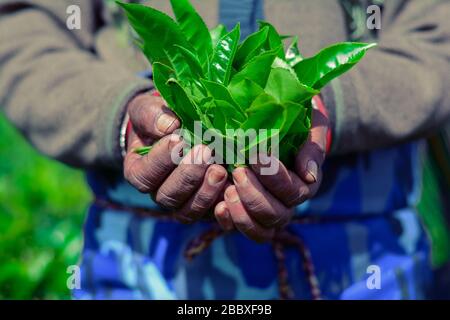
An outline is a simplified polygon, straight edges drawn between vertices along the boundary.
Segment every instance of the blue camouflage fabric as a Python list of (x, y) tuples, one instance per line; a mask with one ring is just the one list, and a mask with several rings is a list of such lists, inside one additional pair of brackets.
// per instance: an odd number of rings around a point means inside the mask
[[(283, 298), (308, 299), (423, 299), (431, 277), (428, 240), (414, 209), (420, 191), (421, 173), (421, 143), (411, 143), (388, 149), (327, 159), (324, 168), (324, 180), (319, 193), (314, 199), (298, 207), (295, 218), (285, 231), (293, 241), (276, 241), (266, 244), (257, 244), (236, 232), (222, 235), (214, 222), (202, 222), (192, 225), (183, 225), (168, 219), (169, 213), (160, 208), (145, 195), (139, 193), (126, 183), (120, 175), (102, 172), (90, 172), (87, 177), (97, 199), (90, 208), (84, 229), (85, 240), (81, 264), (81, 288), (72, 292), (76, 299), (274, 299)], [(221, 2), (221, 19), (227, 26), (242, 20), (245, 34), (251, 32), (255, 26), (252, 19), (263, 18), (261, 1), (230, 0)]]

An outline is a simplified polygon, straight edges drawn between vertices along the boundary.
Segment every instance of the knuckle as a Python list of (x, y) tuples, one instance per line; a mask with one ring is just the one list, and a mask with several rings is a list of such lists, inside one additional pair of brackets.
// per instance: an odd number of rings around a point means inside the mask
[(152, 191), (152, 187), (148, 180), (144, 178), (143, 178), (142, 174), (138, 173), (134, 167), (133, 168), (125, 169), (124, 172), (124, 176), (127, 181), (136, 188), (139, 192), (143, 193), (147, 193)]
[(139, 121), (146, 113), (146, 108), (148, 104), (148, 97), (144, 96), (137, 96), (139, 97), (135, 98), (131, 104), (128, 109), (131, 119), (134, 122), (141, 122)]
[(310, 189), (306, 186), (302, 186), (298, 188), (297, 196), (295, 201), (296, 205), (300, 204), (311, 198), (312, 195), (311, 194)]
[(254, 191), (253, 192), (249, 192), (242, 194), (242, 200), (245, 204), (246, 208), (250, 211), (255, 212), (265, 211), (266, 207), (264, 199), (261, 193)]
[(302, 203), (306, 200), (306, 196), (308, 196), (304, 194), (305, 190), (304, 192), (305, 187), (302, 186), (295, 189), (288, 193), (286, 193), (285, 200), (285, 205), (290, 208), (298, 205)]
[(313, 157), (314, 158), (321, 161), (326, 158), (326, 148), (325, 143), (321, 143), (313, 142), (309, 145), (309, 151)]
[(129, 182), (130, 184), (134, 185), (135, 175), (135, 174), (131, 168), (127, 166), (125, 166), (124, 169), (124, 176), (125, 180)]
[(243, 233), (249, 236), (250, 236), (255, 233), (254, 232), (255, 228), (254, 224), (250, 221), (246, 219), (235, 219), (234, 222), (235, 226)]
[(165, 174), (168, 172), (172, 171), (173, 165), (171, 161), (164, 155), (164, 151), (159, 149), (150, 151), (152, 152), (144, 156), (144, 161), (148, 174), (153, 175), (157, 177)]
[(196, 213), (202, 213), (209, 209), (211, 207), (213, 200), (213, 196), (209, 193), (203, 191), (199, 191), (197, 195), (196, 195), (191, 207), (191, 210), (195, 212)]
[(179, 182), (181, 186), (190, 186), (198, 184), (201, 179), (203, 178), (203, 174), (196, 168), (196, 165), (186, 165), (178, 167), (180, 168), (180, 175)]
[(284, 185), (283, 187), (278, 188), (278, 190), (277, 194), (282, 201), (287, 207), (291, 207), (297, 205), (299, 200), (298, 197), (298, 191), (294, 186), (290, 185), (288, 186)]
[(140, 173), (138, 173), (135, 166), (126, 165), (124, 168), (124, 174), (123, 174), (126, 181), (127, 181), (140, 192), (144, 193), (149, 191), (149, 189), (146, 184), (142, 181)]
[(250, 220), (245, 218), (241, 219), (237, 218), (239, 219), (234, 219), (233, 222), (237, 229), (241, 232), (246, 236), (254, 241), (261, 243), (262, 243), (268, 240), (268, 236), (266, 234), (269, 230), (265, 231), (267, 230), (262, 229), (256, 225), (256, 223)]
[(234, 208), (230, 208), (230, 214), (231, 218), (233, 221), (235, 226), (241, 231), (247, 230), (250, 227), (247, 225), (252, 224), (252, 221), (248, 215), (244, 212), (240, 212), (237, 210), (232, 209)]
[(133, 120), (137, 115), (137, 111), (141, 108), (142, 102), (142, 96), (139, 96), (132, 100), (128, 107), (128, 111), (130, 115), (132, 118)]
[(162, 206), (168, 209), (176, 209), (178, 208), (180, 204), (178, 200), (174, 197), (166, 192), (162, 190), (159, 190), (155, 198), (156, 202)]
[(276, 227), (283, 224), (286, 218), (284, 212), (280, 211), (276, 211), (271, 208), (265, 208), (258, 212), (253, 212), (252, 215), (254, 218), (256, 220), (263, 226), (267, 228), (271, 228)]
[(131, 121), (140, 135), (143, 136), (156, 135), (155, 128), (155, 122), (158, 117), (163, 111), (161, 102), (157, 100), (153, 97), (148, 95), (143, 95), (136, 98), (134, 102), (130, 105), (129, 110), (130, 117)]
[(285, 214), (278, 214), (276, 215), (271, 217), (271, 219), (269, 219), (265, 225), (268, 228), (277, 228), (286, 225), (289, 220), (289, 217)]
[(297, 194), (296, 195), (292, 195), (292, 197), (288, 197), (286, 200), (286, 206), (289, 207), (294, 207), (301, 204), (303, 202), (301, 197)]
[(252, 217), (258, 221), (263, 225), (269, 227), (279, 224), (281, 219), (280, 215), (276, 212), (273, 209), (268, 202), (264, 200), (264, 198), (260, 195), (256, 195), (251, 197), (245, 202), (245, 206), (248, 210)]

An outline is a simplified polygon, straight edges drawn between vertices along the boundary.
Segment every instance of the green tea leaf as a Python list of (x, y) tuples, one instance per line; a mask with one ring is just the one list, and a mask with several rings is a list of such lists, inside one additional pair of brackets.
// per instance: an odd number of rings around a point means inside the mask
[(174, 45), (178, 45), (188, 49), (192, 48), (177, 23), (164, 13), (147, 6), (136, 4), (130, 4), (117, 2), (125, 11), (132, 27), (140, 37), (142, 41), (144, 49), (144, 53), (151, 63), (160, 62), (167, 65), (170, 65), (166, 52), (172, 53), (173, 57), (176, 53), (171, 52), (177, 50)]
[(175, 79), (172, 78), (167, 81), (167, 83), (171, 91), (171, 99), (174, 103), (170, 107), (172, 111), (174, 111), (181, 120), (183, 127), (193, 132), (194, 130), (194, 121), (199, 121), (200, 118), (197, 106), (193, 103), (184, 89), (179, 82)]
[(245, 79), (251, 80), (257, 84), (261, 87), (265, 87), (271, 70), (271, 66), (273, 63), (277, 55), (278, 49), (274, 49), (276, 50), (268, 51), (255, 57), (249, 62), (246, 65), (243, 69), (233, 76), (230, 83), (233, 86)]
[(310, 99), (319, 93), (319, 91), (306, 86), (300, 83), (297, 78), (293, 75), (287, 70), (282, 68), (276, 68), (272, 69), (267, 82), (265, 89), (266, 92), (276, 98), (278, 102), (282, 103), (286, 102), (290, 102), (301, 103), (306, 100)]
[(374, 47), (377, 44), (355, 43), (346, 42), (348, 43), (340, 43), (324, 49), (315, 56), (304, 60), (296, 64), (294, 68), (300, 81), (303, 83), (316, 89), (321, 89), (333, 79), (341, 75), (353, 67), (356, 63), (360, 61), (368, 50)]
[(298, 152), (298, 151), (306, 140), (308, 136), (308, 132), (303, 134), (293, 135), (288, 135), (284, 137), (282, 142), (279, 147), (279, 159), (288, 167), (294, 166), (294, 161)]
[(153, 81), (155, 86), (161, 95), (165, 100), (171, 108), (174, 104), (172, 97), (172, 92), (170, 88), (167, 83), (170, 79), (175, 77), (175, 71), (168, 66), (158, 62), (153, 64)]
[(298, 39), (297, 35), (294, 39), (294, 40), (290, 46), (288, 48), (285, 55), (286, 62), (292, 67), (304, 59), (303, 55), (300, 52), (298, 46)]
[[(306, 107), (301, 104), (289, 101), (285, 101), (282, 105), (284, 109), (283, 114), (284, 118), (284, 122), (280, 134), (280, 139), (283, 139), (288, 133), (292, 134), (302, 132), (300, 133), (308, 132), (310, 128), (306, 128), (303, 124), (303, 120), (306, 116)], [(298, 127), (291, 129), (294, 124), (298, 124)], [(301, 126), (297, 121), (301, 120)]]
[(184, 84), (186, 84), (193, 81), (193, 79), (198, 79), (202, 77), (203, 73), (200, 66), (200, 70), (198, 70), (198, 61), (195, 60), (195, 55), (194, 57), (190, 54), (188, 50), (183, 50), (181, 46), (176, 46), (176, 50), (166, 51), (167, 56), (174, 71), (176, 75), (176, 79), (180, 81)]
[(219, 41), (227, 32), (225, 25), (221, 24), (218, 25), (218, 26), (211, 30), (210, 29), (210, 34), (212, 41), (212, 45), (214, 49), (217, 45)]
[(204, 77), (204, 74), (197, 57), (189, 50), (180, 46), (175, 45), (175, 50), (170, 53), (167, 52), (167, 56), (168, 56), (175, 74), (174, 78), (176, 78), (182, 85), (186, 89), (188, 89), (190, 95), (194, 95), (196, 97), (202, 98), (206, 95), (206, 91), (203, 88), (199, 80)]
[(244, 110), (248, 109), (250, 106), (259, 95), (264, 92), (263, 88), (261, 87), (253, 81), (247, 78), (245, 78), (239, 81), (234, 81), (227, 87), (230, 93), (238, 105)]
[(178, 45), (174, 46), (179, 50), (179, 54), (181, 55), (185, 62), (189, 67), (191, 71), (192, 76), (196, 78), (200, 78), (204, 77), (205, 73), (203, 71), (202, 67), (198, 58), (193, 52), (185, 48)]
[(229, 81), (230, 77), (233, 60), (235, 56), (237, 49), (240, 37), (240, 26), (238, 23), (235, 28), (230, 32), (224, 36), (219, 40), (218, 44), (215, 49), (213, 57), (210, 63), (210, 78), (209, 80), (221, 83), (227, 85)]
[(288, 35), (280, 35), (280, 37), (282, 41), (285, 40), (290, 39), (295, 37), (296, 36)]
[(244, 118), (245, 120), (245, 115), (243, 110), (239, 104), (235, 101), (226, 87), (219, 83), (214, 82), (202, 79), (201, 82), (203, 85), (214, 99), (215, 100), (221, 100), (225, 101), (231, 105), (234, 109), (234, 112), (237, 113), (241, 114)]
[(288, 71), (297, 79), (298, 79), (297, 75), (295, 71), (286, 61), (281, 59), (277, 57), (272, 65), (272, 68), (280, 68), (284, 69)]
[(214, 118), (213, 123), (214, 128), (218, 129), (224, 134), (226, 133), (226, 129), (235, 129), (239, 128), (246, 120), (246, 116), (240, 112), (236, 112), (236, 107), (226, 101), (222, 100), (215, 100), (216, 105)]
[[(279, 135), (285, 120), (283, 115), (284, 109), (274, 98), (267, 94), (265, 93), (260, 95), (246, 111), (248, 118), (241, 126), (244, 131), (253, 129), (257, 131), (256, 139), (252, 141), (242, 150), (240, 152), (246, 151), (252, 148), (276, 135)], [(265, 133), (260, 132), (261, 129), (266, 129)]]
[[(289, 118), (289, 115), (287, 118), (283, 130), (283, 138), (279, 148), (279, 152), (280, 160), (284, 163), (289, 166), (293, 165), (294, 160), (296, 155), (298, 151), (302, 145), (306, 140), (308, 136), (311, 124), (310, 119), (308, 119), (308, 108), (302, 105), (299, 114), (295, 117)], [(299, 108), (301, 107), (298, 104), (290, 106), (285, 106), (292, 109)], [(289, 123), (289, 119), (293, 119), (292, 123)]]
[(269, 50), (273, 50), (277, 49), (277, 56), (282, 59), (286, 58), (284, 53), (282, 39), (281, 37), (273, 25), (265, 21), (258, 21), (260, 30), (261, 30), (266, 27), (270, 28), (269, 29), (268, 32), (268, 36)]
[(153, 146), (148, 146), (146, 147), (136, 148), (133, 152), (138, 154), (142, 156), (146, 155), (147, 154), (152, 150)]
[(267, 43), (268, 39), (269, 27), (267, 26), (256, 32), (247, 37), (244, 41), (238, 48), (235, 59), (233, 65), (236, 70), (240, 70), (245, 64), (253, 58), (261, 53)]
[(195, 49), (199, 57), (201, 62), (206, 62), (207, 57), (211, 55), (213, 50), (211, 36), (206, 24), (188, 0), (170, 0), (175, 16), (180, 27), (187, 39)]
[(245, 130), (250, 129), (281, 129), (283, 122), (283, 107), (277, 102), (275, 98), (266, 93), (262, 93), (252, 104), (246, 111), (248, 119), (242, 124), (241, 128)]
[(214, 119), (215, 105), (214, 101), (212, 97), (207, 97), (201, 98), (190, 96), (190, 97), (197, 109), (198, 115), (202, 124), (203, 127), (209, 129), (214, 129), (211, 118), (212, 119)]

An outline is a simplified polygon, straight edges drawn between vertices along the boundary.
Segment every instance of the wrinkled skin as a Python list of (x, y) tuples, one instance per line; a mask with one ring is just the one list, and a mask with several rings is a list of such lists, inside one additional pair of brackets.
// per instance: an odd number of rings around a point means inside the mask
[[(215, 164), (207, 164), (211, 157), (211, 150), (205, 145), (196, 145), (177, 166), (172, 160), (171, 153), (180, 142), (180, 137), (171, 133), (180, 127), (180, 122), (176, 117), (167, 107), (163, 99), (145, 93), (133, 99), (129, 104), (128, 111), (132, 127), (128, 135), (127, 148), (127, 154), (124, 160), (124, 175), (128, 182), (141, 192), (151, 194), (157, 203), (174, 211), (176, 217), (182, 222), (189, 223), (201, 218), (212, 209), (223, 192), (224, 187), (227, 180), (227, 171), (222, 166)], [(147, 145), (153, 145), (152, 151), (143, 157), (132, 151)]]
[[(261, 175), (261, 165), (253, 165), (249, 168), (236, 168), (233, 173), (233, 180), (234, 184), (226, 188), (224, 201), (220, 202), (215, 208), (215, 217), (224, 230), (231, 230), (235, 228), (253, 240), (260, 242), (269, 241), (274, 235), (275, 231), (287, 225), (291, 219), (294, 212), (294, 207), (313, 197), (318, 190), (322, 179), (321, 167), (325, 159), (326, 139), (328, 128), (328, 120), (319, 110), (313, 110), (313, 124), (309, 137), (297, 155), (295, 161), (295, 167), (293, 171), (287, 169), (283, 164), (279, 162), (279, 169), (276, 175)], [(271, 161), (278, 161), (276, 158)]]
[[(232, 174), (233, 183), (227, 182), (227, 172), (223, 166), (208, 163), (212, 156), (210, 149), (204, 145), (196, 145), (178, 166), (172, 161), (171, 152), (180, 141), (180, 137), (172, 133), (180, 127), (180, 122), (167, 107), (163, 99), (146, 94), (142, 94), (133, 99), (128, 106), (128, 111), (132, 125), (128, 137), (127, 154), (124, 160), (124, 176), (140, 192), (152, 194), (156, 202), (165, 207), (173, 210), (180, 222), (191, 223), (204, 217), (208, 212), (213, 210), (215, 218), (224, 230), (229, 231), (236, 229), (248, 237), (259, 242), (269, 241), (277, 230), (288, 224), (294, 212), (294, 207), (313, 197), (319, 188), (322, 178), (321, 167), (325, 158), (326, 138), (329, 125), (326, 117), (317, 110), (313, 110), (312, 128), (309, 137), (296, 157), (294, 170), (289, 170), (280, 162), (279, 169), (275, 175), (261, 175), (262, 164), (255, 164), (248, 168), (236, 168)], [(144, 156), (133, 153), (135, 149), (147, 145), (154, 145), (150, 153)]]

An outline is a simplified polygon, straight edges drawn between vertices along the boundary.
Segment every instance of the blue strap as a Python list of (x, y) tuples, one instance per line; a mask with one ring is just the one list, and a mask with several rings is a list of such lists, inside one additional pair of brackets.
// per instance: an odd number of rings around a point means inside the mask
[(241, 23), (241, 34), (243, 39), (258, 29), (257, 20), (264, 20), (263, 0), (220, 0), (219, 15), (220, 22), (226, 26), (229, 31), (239, 22)]

